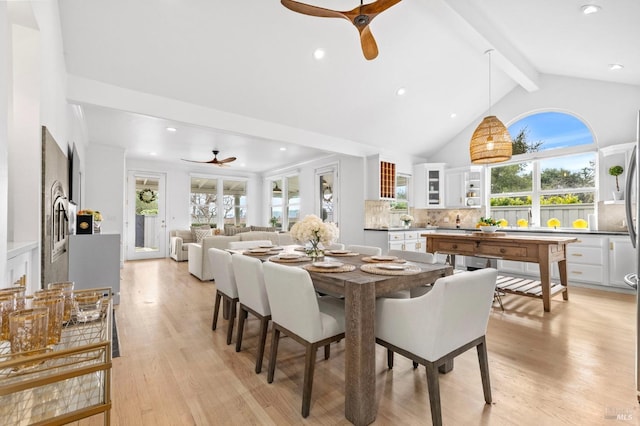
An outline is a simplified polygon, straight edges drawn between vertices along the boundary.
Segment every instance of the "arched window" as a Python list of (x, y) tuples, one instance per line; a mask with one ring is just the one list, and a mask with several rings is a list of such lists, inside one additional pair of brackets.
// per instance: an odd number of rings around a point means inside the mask
[(491, 182), (490, 193), (490, 215), (496, 219), (505, 218), (512, 226), (524, 225), (546, 227), (570, 227), (586, 225), (588, 215), (595, 211), (596, 154), (593, 136), (588, 127), (579, 119), (569, 114), (557, 112), (543, 112), (527, 116), (510, 125), (508, 129), (514, 141), (514, 157), (509, 163), (490, 167)]

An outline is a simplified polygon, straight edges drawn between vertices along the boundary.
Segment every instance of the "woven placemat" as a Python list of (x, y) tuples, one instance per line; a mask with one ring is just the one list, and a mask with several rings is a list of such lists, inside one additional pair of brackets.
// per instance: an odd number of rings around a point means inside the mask
[(365, 262), (374, 263), (398, 263), (403, 264), (401, 263), (406, 263), (406, 261), (407, 260), (398, 258), (393, 260), (386, 260), (374, 259), (370, 256), (366, 256), (361, 259)]
[(325, 256), (340, 257), (359, 256), (360, 254), (356, 252), (340, 253), (336, 253), (329, 250), (330, 251), (325, 251)]
[(311, 258), (307, 256), (303, 256), (296, 258), (284, 259), (286, 258), (279, 258), (278, 256), (274, 256), (268, 259), (270, 260), (270, 261), (278, 263), (291, 263), (306, 262), (311, 260)]
[(339, 267), (333, 268), (328, 268), (316, 267), (311, 264), (308, 264), (301, 267), (311, 272), (331, 273), (348, 272), (352, 271), (356, 269), (355, 265), (345, 264)]
[(360, 269), (365, 272), (374, 274), (385, 275), (412, 275), (420, 273), (423, 270), (419, 267), (411, 264), (404, 265), (404, 269), (400, 270), (392, 270), (384, 269), (377, 266), (381, 265), (385, 265), (391, 262), (385, 262), (387, 263), (369, 264), (361, 265)]

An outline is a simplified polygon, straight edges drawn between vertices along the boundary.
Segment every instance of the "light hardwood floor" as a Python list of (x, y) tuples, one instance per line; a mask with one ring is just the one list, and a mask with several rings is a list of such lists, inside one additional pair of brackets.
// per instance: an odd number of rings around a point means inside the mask
[[(235, 353), (235, 345), (225, 345), (226, 321), (222, 320), (217, 331), (211, 330), (215, 286), (213, 282), (201, 282), (188, 273), (186, 264), (163, 259), (127, 262), (122, 272), (121, 303), (116, 309), (121, 356), (113, 361), (112, 425), (276, 425), (299, 424), (328, 425), (345, 424), (343, 386), (344, 342), (332, 346), (330, 361), (318, 355), (310, 416), (304, 420), (300, 414), (302, 379), (304, 363), (303, 348), (288, 338), (281, 341), (274, 384), (266, 384), (266, 366), (258, 376), (254, 371), (259, 322), (250, 317), (241, 353)], [(493, 404), (485, 406), (475, 350), (457, 357), (453, 372), (440, 376), (443, 417), (445, 425), (599, 425), (640, 424), (634, 377), (635, 327), (635, 296), (572, 287), (568, 303), (558, 297), (552, 300), (552, 313), (543, 313), (541, 301), (513, 295), (504, 296), (505, 313), (496, 306), (491, 315), (487, 337)], [(414, 425), (431, 423), (424, 367), (413, 369), (410, 361), (397, 356), (394, 370), (386, 370), (386, 351), (378, 346), (376, 369), (377, 375), (378, 425)], [(101, 424), (102, 416), (95, 416), (79, 424)], [(632, 417), (626, 421), (606, 418), (620, 413)], [(267, 344), (265, 367), (269, 352)]]

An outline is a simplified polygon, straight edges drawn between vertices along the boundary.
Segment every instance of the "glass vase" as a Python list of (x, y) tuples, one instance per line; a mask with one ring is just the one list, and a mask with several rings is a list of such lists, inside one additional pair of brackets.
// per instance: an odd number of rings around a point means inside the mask
[(318, 240), (310, 240), (306, 248), (306, 253), (312, 260), (313, 261), (319, 260), (324, 257), (324, 251)]

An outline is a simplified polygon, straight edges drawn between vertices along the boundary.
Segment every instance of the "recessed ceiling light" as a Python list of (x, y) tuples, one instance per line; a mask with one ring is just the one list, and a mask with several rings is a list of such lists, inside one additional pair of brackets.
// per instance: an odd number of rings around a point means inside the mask
[(242, 163), (241, 162), (240, 167), (246, 167), (246, 163)]
[(612, 71), (620, 70), (624, 68), (625, 67), (621, 64), (615, 63), (613, 64), (609, 64), (609, 69)]
[(282, 147), (281, 146), (280, 151), (285, 151), (288, 149), (286, 147)]
[(166, 127), (166, 130), (170, 132), (176, 132), (177, 130), (176, 128), (172, 127)]
[(583, 14), (587, 15), (596, 13), (600, 11), (601, 9), (601, 7), (597, 5), (593, 4), (588, 4), (590, 5), (583, 5), (581, 8)]
[(155, 152), (150, 152), (149, 155), (152, 156), (157, 156), (157, 153)]
[(396, 93), (397, 94), (395, 95), (402, 96), (406, 94), (406, 88), (402, 87), (401, 87), (397, 89)]
[(316, 60), (320, 60), (324, 58), (326, 53), (324, 49), (322, 48), (318, 48), (314, 50), (313, 55)]
[(455, 113), (451, 113), (450, 115), (450, 119), (451, 117), (452, 119), (457, 117), (457, 114)]

